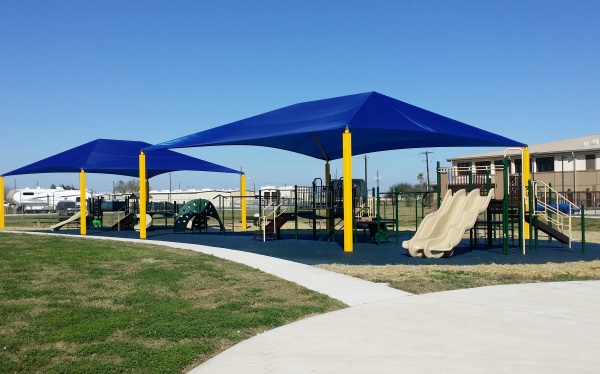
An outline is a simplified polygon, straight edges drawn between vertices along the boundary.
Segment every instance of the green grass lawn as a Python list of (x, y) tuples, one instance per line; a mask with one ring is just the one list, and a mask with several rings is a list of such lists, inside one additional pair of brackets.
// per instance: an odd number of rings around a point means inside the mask
[(342, 308), (343, 304), (328, 297), (248, 267), (199, 253), (150, 245), (86, 239), (0, 233), (0, 267), (3, 279), (0, 283), (0, 372), (42, 373), (89, 372), (177, 373), (186, 371), (240, 341), (273, 328), (308, 316)]

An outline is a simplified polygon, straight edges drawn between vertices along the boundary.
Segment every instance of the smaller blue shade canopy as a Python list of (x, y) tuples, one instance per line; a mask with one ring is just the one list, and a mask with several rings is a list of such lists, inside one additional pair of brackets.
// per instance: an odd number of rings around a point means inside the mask
[[(152, 145), (146, 142), (121, 140), (98, 139), (90, 142), (3, 174), (4, 176), (28, 174), (74, 172), (79, 172), (83, 169), (87, 173), (110, 174), (139, 177), (139, 154), (142, 149)], [(146, 162), (148, 178), (165, 173), (182, 170), (216, 172), (241, 174), (242, 172), (169, 150), (146, 151)]]
[(254, 145), (282, 149), (324, 160), (331, 160), (342, 158), (342, 146), (341, 135), (347, 127), (352, 134), (352, 154), (357, 155), (387, 150), (430, 147), (492, 147), (525, 146), (524, 144), (437, 114), (375, 92), (363, 93), (296, 104), (238, 121), (148, 147), (147, 150), (192, 147), (226, 145)]

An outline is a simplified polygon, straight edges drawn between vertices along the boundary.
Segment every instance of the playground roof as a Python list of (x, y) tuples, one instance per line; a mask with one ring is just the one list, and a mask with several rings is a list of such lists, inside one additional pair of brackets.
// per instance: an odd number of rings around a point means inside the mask
[(221, 145), (252, 145), (283, 149), (324, 160), (334, 160), (342, 157), (342, 134), (347, 127), (352, 134), (352, 154), (356, 155), (373, 152), (398, 149), (429, 147), (506, 146), (524, 146), (524, 144), (437, 114), (375, 92), (363, 93), (296, 104), (165, 142), (146, 148), (147, 150)]
[[(90, 142), (3, 174), (5, 176), (14, 175), (48, 173), (79, 172), (83, 169), (87, 173), (113, 174), (134, 177), (139, 177), (139, 154), (142, 149), (149, 146), (149, 143), (138, 141), (99, 139)], [(242, 172), (169, 150), (159, 150), (147, 152), (146, 157), (147, 172), (148, 178), (164, 173), (183, 170), (234, 173), (241, 174)]]

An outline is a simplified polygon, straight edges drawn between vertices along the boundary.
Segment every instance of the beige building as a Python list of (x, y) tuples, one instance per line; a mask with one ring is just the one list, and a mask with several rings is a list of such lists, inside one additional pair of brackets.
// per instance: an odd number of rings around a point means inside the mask
[[(575, 204), (583, 204), (589, 208), (598, 208), (600, 204), (600, 134), (593, 135), (533, 145), (529, 146), (531, 162), (531, 178), (551, 185)], [(505, 154), (510, 160), (511, 173), (520, 173), (522, 162), (521, 151), (514, 149), (508, 149), (457, 157), (449, 159), (453, 167), (467, 167), (471, 161), (473, 167), (482, 167), (487, 166), (491, 168), (493, 175), (495, 166), (500, 165)]]

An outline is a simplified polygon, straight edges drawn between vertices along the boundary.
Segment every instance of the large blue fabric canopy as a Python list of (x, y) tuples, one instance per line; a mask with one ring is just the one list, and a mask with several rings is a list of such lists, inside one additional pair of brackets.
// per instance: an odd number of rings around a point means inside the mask
[[(87, 173), (112, 174), (134, 177), (139, 177), (139, 154), (142, 149), (151, 145), (147, 142), (120, 140), (98, 139), (6, 173), (2, 176), (29, 174), (72, 172), (79, 172), (83, 169)], [(146, 153), (147, 174), (148, 178), (168, 172), (185, 170), (230, 173), (242, 174), (242, 172), (169, 150), (158, 150)]]
[(254, 145), (282, 149), (324, 160), (331, 160), (342, 158), (342, 146), (341, 135), (347, 127), (352, 134), (352, 154), (357, 155), (387, 150), (428, 147), (472, 147), (491, 146), (495, 147), (526, 146), (524, 144), (437, 114), (375, 92), (364, 93), (296, 104), (238, 121), (148, 147), (147, 150), (221, 145)]

